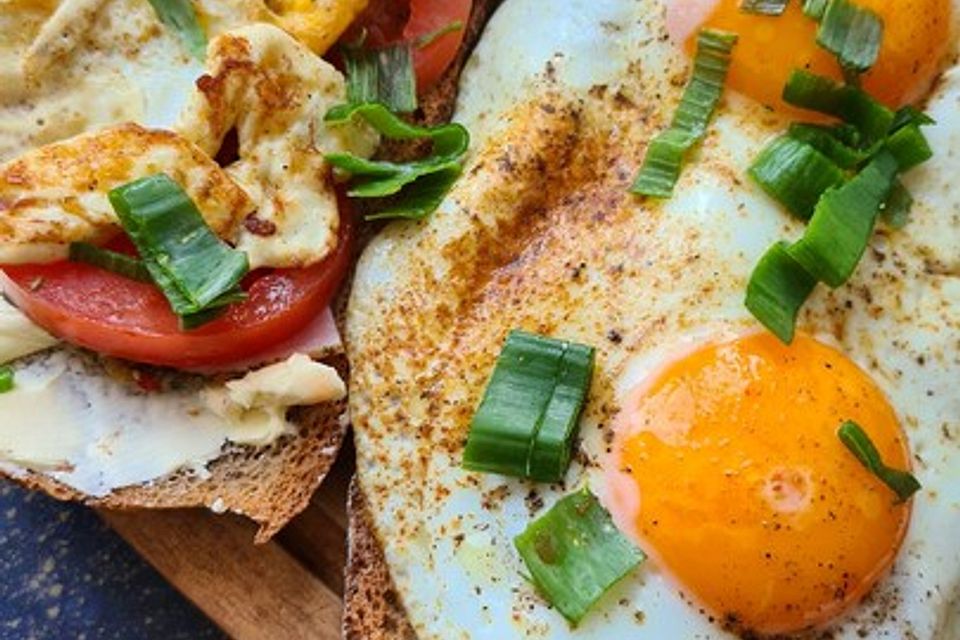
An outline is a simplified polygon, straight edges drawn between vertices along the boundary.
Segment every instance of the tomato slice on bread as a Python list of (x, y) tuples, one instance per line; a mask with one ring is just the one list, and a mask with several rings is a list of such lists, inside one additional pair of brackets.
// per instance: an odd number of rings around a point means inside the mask
[(58, 338), (106, 356), (186, 370), (213, 369), (242, 361), (285, 341), (309, 325), (328, 305), (350, 267), (352, 228), (350, 216), (342, 213), (337, 249), (321, 263), (298, 269), (263, 269), (250, 273), (242, 284), (248, 295), (247, 301), (233, 305), (220, 318), (193, 331), (181, 332), (178, 320), (165, 297), (155, 285), (135, 281), (91, 265), (65, 261), (48, 264), (5, 266), (4, 292), (31, 320)]

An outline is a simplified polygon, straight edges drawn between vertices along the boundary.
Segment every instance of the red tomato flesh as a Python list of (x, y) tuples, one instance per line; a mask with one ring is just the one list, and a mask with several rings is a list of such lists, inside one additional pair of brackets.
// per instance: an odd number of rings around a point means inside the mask
[(414, 60), (419, 89), (423, 90), (435, 84), (442, 76), (456, 56), (462, 43), (472, 7), (472, 0), (412, 0), (410, 18), (403, 32), (403, 38), (408, 41), (415, 42), (422, 37), (436, 32), (455, 22), (459, 22), (463, 28), (445, 34), (423, 47), (415, 47)]
[(222, 317), (194, 331), (183, 332), (165, 297), (154, 285), (131, 280), (91, 265), (65, 261), (50, 264), (6, 266), (1, 269), (8, 276), (4, 292), (31, 320), (59, 338), (103, 355), (186, 370), (215, 368), (248, 358), (277, 344), (295, 334), (326, 308), (344, 277), (350, 264), (352, 226), (348, 216), (342, 214), (337, 249), (321, 263), (300, 269), (262, 269), (248, 275), (243, 284), (249, 299), (230, 307)]
[[(472, 0), (372, 0), (345, 38), (346, 41), (355, 41), (361, 32), (366, 32), (368, 44), (374, 48), (402, 42), (414, 43), (414, 64), (419, 88), (422, 92), (437, 83), (458, 53), (473, 4)], [(448, 26), (457, 21), (465, 27), (445, 34), (423, 47), (415, 46), (418, 40)]]

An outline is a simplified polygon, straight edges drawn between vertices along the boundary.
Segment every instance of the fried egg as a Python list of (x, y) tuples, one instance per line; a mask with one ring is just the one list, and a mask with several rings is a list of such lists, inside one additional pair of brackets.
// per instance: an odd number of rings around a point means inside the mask
[[(791, 637), (954, 639), (960, 637), (960, 553), (948, 534), (960, 527), (960, 400), (951, 388), (960, 373), (960, 219), (960, 198), (950, 183), (960, 166), (960, 69), (954, 69), (959, 5), (930, 2), (928, 12), (909, 12), (903, 3), (870, 2), (890, 26), (890, 40), (869, 83), (894, 84), (883, 97), (895, 105), (924, 94), (937, 124), (926, 129), (936, 157), (905, 178), (917, 201), (911, 223), (900, 232), (880, 227), (852, 281), (837, 290), (818, 288), (799, 320), (797, 341), (786, 348), (763, 330), (742, 304), (752, 268), (773, 241), (799, 238), (804, 227), (749, 181), (745, 171), (765, 144), (799, 116), (775, 100), (790, 65), (817, 55), (810, 26), (795, 8), (781, 18), (740, 17), (733, 2), (706, 3), (679, 28), (675, 16), (696, 3), (612, 0), (571, 0), (546, 12), (536, 0), (507, 0), (495, 16), (464, 75), (456, 119), (469, 126), (476, 142), (463, 178), (429, 222), (393, 224), (374, 240), (360, 261), (348, 312), (347, 336), (359, 477), (398, 592), (413, 626), (423, 638), (734, 638), (740, 635), (789, 633)], [(505, 336), (514, 327), (597, 346), (597, 364), (574, 461), (563, 484), (545, 485), (463, 471), (460, 462), (469, 425)], [(622, 531), (651, 557), (607, 594), (576, 630), (530, 585), (511, 541), (560, 497), (585, 484), (602, 497)], [(729, 90), (703, 144), (690, 158), (671, 200), (636, 199), (627, 192), (649, 140), (669, 123), (689, 71), (688, 36), (702, 24), (736, 29), (740, 37)], [(836, 428), (847, 418), (862, 423), (890, 465), (912, 470), (924, 487), (907, 506), (861, 467), (837, 439)]]

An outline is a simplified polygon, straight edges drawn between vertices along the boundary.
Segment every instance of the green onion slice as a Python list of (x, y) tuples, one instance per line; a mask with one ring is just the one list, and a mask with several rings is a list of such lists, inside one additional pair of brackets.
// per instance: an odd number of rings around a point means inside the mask
[(117, 274), (130, 279), (153, 284), (153, 279), (142, 261), (127, 255), (98, 247), (89, 243), (75, 242), (70, 245), (69, 252), (69, 261), (78, 262), (89, 264)]
[(891, 468), (884, 464), (876, 447), (866, 432), (856, 423), (852, 421), (845, 421), (838, 430), (838, 436), (843, 443), (860, 462), (865, 467), (896, 494), (900, 502), (905, 502), (923, 487), (914, 475), (908, 472)]
[(936, 124), (935, 120), (927, 114), (912, 106), (908, 105), (897, 111), (895, 117), (892, 127), (894, 131), (899, 130), (900, 128), (909, 124), (914, 124), (922, 127)]
[(559, 363), (559, 369), (555, 377), (556, 383), (533, 442), (529, 457), (527, 476), (537, 481), (554, 482), (562, 480), (569, 466), (574, 438), (580, 416), (593, 376), (595, 350), (591, 347), (566, 342), (564, 354)]
[(850, 129), (844, 126), (830, 126), (802, 123), (794, 123), (790, 126), (788, 134), (791, 138), (806, 143), (834, 162), (839, 167), (843, 169), (854, 169), (864, 161), (864, 154), (845, 140), (857, 140), (857, 135), (850, 135)]
[(15, 385), (15, 374), (13, 369), (8, 366), (0, 366), (0, 393), (6, 393), (12, 391)]
[(848, 0), (829, 0), (823, 13), (817, 35), (817, 41), (819, 45), (836, 55), (844, 69), (859, 73), (867, 71), (876, 63), (882, 42), (884, 28), (882, 19), (870, 9), (856, 5)]
[(782, 204), (793, 214), (803, 219), (809, 218), (813, 213), (817, 203), (824, 192), (842, 183), (845, 177), (843, 171), (832, 160), (810, 145), (790, 136), (782, 136), (770, 143), (760, 154), (749, 169), (748, 174), (768, 194)]
[(820, 20), (823, 16), (824, 12), (826, 11), (828, 0), (804, 0), (803, 9), (805, 15), (816, 20)]
[(513, 330), (509, 335), (497, 362), (481, 403), (472, 421), (463, 458), (463, 466), (469, 470), (491, 472), (546, 481), (560, 481), (567, 470), (576, 427), (592, 375), (594, 350), (590, 347)]
[(688, 150), (696, 144), (696, 137), (686, 131), (678, 129), (668, 129), (651, 140), (642, 167), (631, 188), (631, 193), (660, 198), (669, 198), (673, 193), (673, 189), (680, 176), (683, 160)]
[(441, 38), (451, 33), (462, 31), (465, 26), (463, 22), (459, 20), (454, 20), (449, 23), (419, 37), (413, 42), (417, 49), (422, 49), (428, 47)]
[(206, 58), (207, 39), (198, 19), (193, 3), (189, 0), (149, 0), (149, 1), (158, 17), (167, 28), (175, 32), (193, 56), (202, 61)]
[(679, 177), (683, 160), (687, 152), (701, 140), (705, 134), (711, 117), (721, 97), (730, 63), (732, 50), (737, 41), (737, 35), (713, 30), (702, 30), (699, 34), (693, 75), (685, 90), (670, 127), (651, 141), (642, 166), (630, 190), (632, 193), (655, 197), (669, 197)]
[(778, 242), (771, 247), (758, 263), (751, 276), (747, 289), (746, 306), (756, 318), (785, 344), (792, 343), (795, 333), (795, 326), (798, 313), (818, 282), (789, 254), (787, 242)]
[(821, 199), (802, 239), (790, 248), (789, 254), (818, 280), (834, 288), (841, 286), (849, 279), (863, 255), (873, 231), (877, 217), (893, 186), (898, 167), (896, 158), (888, 152), (881, 151), (860, 173), (841, 187), (827, 191)]
[(645, 560), (645, 555), (616, 528), (609, 514), (586, 487), (561, 499), (546, 513), (528, 526), (525, 531), (514, 539), (514, 544), (529, 570), (533, 585), (567, 620), (576, 626), (607, 591)]
[(403, 189), (399, 198), (385, 200), (377, 213), (366, 216), (366, 220), (391, 219), (399, 219), (422, 220), (439, 208), (442, 202), (462, 173), (462, 167), (460, 163), (451, 163), (448, 167), (421, 177)]
[(925, 136), (922, 132), (919, 125), (914, 123), (909, 123), (902, 126), (887, 138), (883, 144), (883, 148), (893, 155), (897, 161), (900, 172), (905, 172), (914, 167), (927, 161), (933, 156), (933, 152)]
[(742, 0), (740, 6), (741, 12), (763, 15), (774, 16), (778, 16), (783, 14), (789, 1), (790, 0)]
[(783, 98), (786, 102), (798, 107), (834, 116), (857, 127), (865, 138), (864, 142), (873, 143), (882, 140), (890, 130), (895, 118), (895, 113), (860, 89), (847, 85), (841, 85), (828, 78), (800, 70), (795, 70), (791, 75), (784, 89)]
[(327, 154), (326, 159), (335, 167), (353, 177), (348, 195), (357, 198), (381, 198), (397, 196), (372, 218), (388, 218), (397, 217), (421, 219), (436, 209), (459, 175), (462, 168), (462, 159), (469, 146), (469, 133), (463, 126), (454, 123), (435, 127), (421, 127), (404, 122), (383, 105), (375, 103), (341, 105), (333, 108), (324, 118), (327, 123), (334, 126), (346, 123), (357, 117), (362, 118), (384, 136), (398, 140), (429, 139), (433, 144), (432, 152), (427, 158), (405, 163), (369, 160), (346, 153)]
[(238, 285), (249, 269), (247, 255), (232, 248), (217, 237), (207, 225), (194, 203), (180, 186), (166, 175), (158, 174), (116, 188), (109, 193), (109, 198), (124, 228), (136, 246), (145, 267), (178, 316), (196, 319), (198, 315), (243, 300), (245, 295)]
[(476, 471), (493, 472), (522, 477), (526, 477), (532, 444), (556, 385), (557, 372), (565, 351), (564, 343), (519, 331), (512, 331), (500, 354), (480, 405), (472, 421), (463, 460), (463, 467)]
[(885, 224), (891, 228), (897, 230), (904, 228), (908, 224), (914, 201), (913, 196), (904, 184), (899, 180), (895, 180), (893, 186), (881, 212), (881, 217)]
[(412, 47), (408, 44), (402, 44), (378, 50), (358, 48), (345, 48), (343, 53), (347, 82), (347, 97), (350, 104), (381, 103), (394, 112), (407, 113), (416, 110), (417, 104), (416, 80), (414, 71)]

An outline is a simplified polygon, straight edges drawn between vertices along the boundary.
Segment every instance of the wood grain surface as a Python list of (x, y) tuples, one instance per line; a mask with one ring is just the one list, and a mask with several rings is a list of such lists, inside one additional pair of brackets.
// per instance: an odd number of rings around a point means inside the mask
[(352, 448), (347, 447), (306, 511), (296, 518), (272, 542), (258, 546), (252, 545), (256, 527), (242, 518), (199, 510), (119, 512), (101, 511), (101, 516), (169, 581), (231, 637), (239, 640), (340, 639), (344, 567), (346, 558), (346, 498), (354, 455)]

